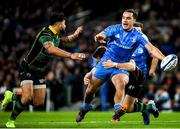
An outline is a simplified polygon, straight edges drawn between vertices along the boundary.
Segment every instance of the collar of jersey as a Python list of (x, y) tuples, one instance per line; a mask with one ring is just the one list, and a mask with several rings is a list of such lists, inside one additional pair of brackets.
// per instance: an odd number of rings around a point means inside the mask
[(50, 24), (48, 28), (54, 33), (52, 34), (55, 34), (56, 36), (57, 32)]

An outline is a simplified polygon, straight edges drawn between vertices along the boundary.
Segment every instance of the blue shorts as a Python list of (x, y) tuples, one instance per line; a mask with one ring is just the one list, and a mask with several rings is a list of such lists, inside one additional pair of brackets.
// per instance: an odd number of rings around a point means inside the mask
[(108, 80), (108, 79), (113, 77), (115, 75), (121, 73), (125, 74), (129, 76), (129, 72), (125, 70), (114, 68), (107, 69), (103, 67), (105, 66), (101, 65), (103, 64), (103, 61), (101, 61), (97, 64), (96, 69), (93, 74), (93, 76), (99, 79), (104, 81)]

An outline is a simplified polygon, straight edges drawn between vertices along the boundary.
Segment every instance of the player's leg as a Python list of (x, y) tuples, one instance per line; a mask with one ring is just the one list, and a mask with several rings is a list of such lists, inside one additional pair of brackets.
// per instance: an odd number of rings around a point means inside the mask
[[(136, 98), (128, 95), (126, 94), (122, 104), (122, 108), (117, 112), (119, 113), (115, 113), (112, 117), (112, 121), (115, 122), (116, 122), (120, 121), (120, 117), (122, 116), (127, 112), (132, 112), (133, 108), (134, 108), (134, 104), (136, 100)], [(115, 97), (114, 96), (114, 100), (117, 101)]]
[(15, 101), (15, 105), (10, 118), (6, 124), (7, 127), (15, 127), (14, 123), (17, 117), (27, 106), (32, 100), (33, 94), (33, 81), (31, 80), (25, 80), (21, 82), (22, 93), (21, 97), (17, 97)]
[(108, 89), (109, 81), (106, 81), (106, 83), (105, 81), (101, 87), (100, 93), (101, 97), (101, 107), (102, 111), (107, 111), (108, 106), (107, 108), (108, 94)]
[(81, 109), (76, 118), (76, 122), (81, 122), (85, 115), (91, 108), (91, 104), (90, 104), (93, 98), (94, 94), (101, 85), (103, 82), (103, 81), (93, 76), (92, 77), (90, 80), (90, 83), (89, 83), (84, 96), (84, 100), (83, 105)]
[(5, 110), (8, 104), (13, 101), (13, 93), (11, 91), (7, 90), (6, 92), (5, 90), (4, 98), (1, 104), (1, 110)]
[(102, 62), (100, 61), (97, 65), (97, 66), (94, 72), (93, 71), (93, 75), (90, 79), (90, 81), (87, 88), (84, 96), (84, 100), (83, 105), (81, 109), (76, 118), (76, 122), (81, 122), (85, 115), (91, 108), (92, 107), (91, 104), (90, 104), (93, 98), (94, 94), (101, 85), (102, 85), (103, 81), (107, 80), (109, 78), (110, 74), (109, 75), (110, 71), (111, 70), (106, 69), (102, 66)]
[(159, 114), (158, 110), (155, 105), (154, 101), (151, 101), (147, 104), (145, 104), (141, 102), (136, 101), (133, 103), (130, 101), (134, 99), (132, 98), (143, 98), (141, 97), (144, 93), (143, 92), (143, 88), (144, 88), (142, 84), (140, 82), (139, 85), (134, 85), (136, 86), (130, 85), (128, 86), (127, 95), (126, 99), (130, 102), (128, 106), (128, 108), (127, 112), (147, 112), (147, 111), (153, 114), (155, 118), (156, 117), (157, 118)]
[(14, 93), (8, 90), (6, 92), (5, 90), (4, 99), (2, 101), (1, 106), (1, 110), (5, 110), (8, 104), (14, 100), (17, 100), (17, 98), (21, 97), (22, 93), (22, 90), (18, 90)]
[(114, 110), (115, 112), (119, 112), (122, 107), (124, 96), (125, 98), (125, 87), (127, 84), (129, 80), (129, 78), (127, 74), (121, 73), (119, 73), (115, 75), (111, 78), (113, 84), (114, 84), (116, 91), (116, 93), (115, 98), (117, 98), (113, 100), (115, 100)]
[(33, 98), (33, 105), (37, 107), (38, 106), (43, 106), (44, 104), (46, 92), (46, 84), (40, 84), (38, 85), (34, 85), (33, 93), (34, 91)]
[(44, 105), (46, 93), (46, 85), (44, 77), (44, 73), (39, 72), (38, 74), (34, 73), (33, 80), (33, 100), (32, 102), (33, 106), (37, 107), (42, 106)]

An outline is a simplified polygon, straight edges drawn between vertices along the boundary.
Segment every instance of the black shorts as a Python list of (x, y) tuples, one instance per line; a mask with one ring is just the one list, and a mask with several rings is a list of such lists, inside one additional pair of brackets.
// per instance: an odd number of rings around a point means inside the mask
[(24, 61), (23, 60), (19, 67), (19, 74), (21, 85), (23, 84), (21, 83), (28, 82), (32, 82), (35, 89), (38, 88), (46, 88), (45, 79), (44, 80), (45, 75), (44, 73), (37, 71), (30, 70), (27, 63)]
[(141, 96), (144, 86), (143, 85), (145, 80), (145, 76), (141, 70), (139, 70), (136, 66), (136, 70), (133, 72), (129, 72), (129, 83), (127, 85), (125, 89), (126, 93), (127, 94), (133, 97), (138, 98)]

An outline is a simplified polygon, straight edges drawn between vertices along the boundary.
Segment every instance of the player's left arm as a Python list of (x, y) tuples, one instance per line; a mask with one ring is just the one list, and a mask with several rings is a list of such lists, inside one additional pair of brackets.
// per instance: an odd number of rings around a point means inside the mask
[(163, 60), (165, 56), (164, 57), (164, 53), (163, 55), (162, 52), (157, 48), (149, 42), (149, 43), (146, 44), (145, 47), (148, 51), (151, 56), (154, 57), (155, 57), (160, 60)]
[(156, 72), (155, 74), (158, 63), (158, 59), (156, 57), (152, 57), (154, 58), (152, 59), (150, 68), (149, 73), (150, 76), (155, 76), (156, 74)]
[(141, 36), (140, 34), (138, 38), (138, 42), (140, 42), (144, 47), (145, 45), (145, 47), (149, 53), (151, 55), (149, 56), (155, 57), (160, 60), (163, 60), (165, 56), (161, 53), (161, 51), (152, 44), (149, 42), (149, 40), (145, 34), (141, 33)]
[(136, 67), (135, 61), (132, 59), (128, 62), (124, 63), (117, 63), (110, 60), (103, 62), (103, 66), (106, 68), (118, 68), (123, 69), (129, 71), (135, 71)]
[(83, 29), (83, 27), (81, 26), (79, 27), (78, 27), (74, 33), (68, 36), (64, 37), (61, 38), (61, 41), (66, 43), (67, 42), (71, 42), (77, 38), (78, 38), (78, 37), (82, 31)]

